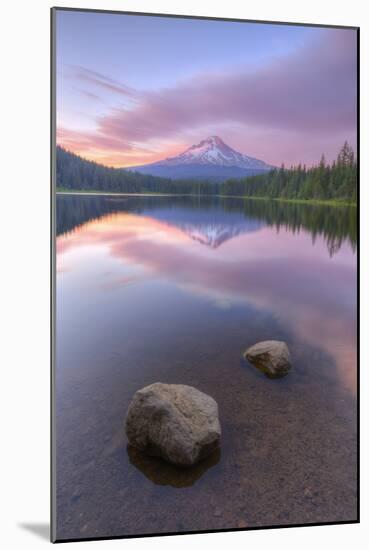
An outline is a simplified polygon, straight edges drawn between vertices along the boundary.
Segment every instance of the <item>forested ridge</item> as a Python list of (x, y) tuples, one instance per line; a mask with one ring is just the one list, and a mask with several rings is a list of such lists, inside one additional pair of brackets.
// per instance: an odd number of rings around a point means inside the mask
[(237, 196), (297, 200), (329, 200), (356, 203), (357, 197), (357, 163), (352, 149), (346, 141), (332, 165), (327, 164), (323, 154), (318, 165), (307, 168), (301, 165), (286, 169), (284, 165), (263, 174), (237, 179), (230, 179), (222, 183), (194, 179), (184, 180), (173, 180), (139, 173), (123, 169), (106, 167), (95, 162), (84, 159), (57, 146), (57, 189), (132, 193), (162, 193)]
[(212, 194), (218, 192), (218, 185), (211, 182), (191, 180), (173, 180), (145, 174), (124, 169), (106, 167), (95, 162), (84, 159), (58, 146), (56, 160), (56, 180), (58, 189), (132, 193), (151, 193), (198, 194)]
[(300, 165), (286, 169), (283, 164), (281, 168), (272, 170), (264, 174), (236, 180), (227, 180), (222, 186), (221, 194), (255, 197), (265, 197), (285, 199), (316, 200), (343, 200), (349, 202), (356, 203), (357, 195), (357, 165), (353, 150), (346, 141), (332, 165), (327, 164), (324, 155), (322, 155), (319, 165), (308, 168)]

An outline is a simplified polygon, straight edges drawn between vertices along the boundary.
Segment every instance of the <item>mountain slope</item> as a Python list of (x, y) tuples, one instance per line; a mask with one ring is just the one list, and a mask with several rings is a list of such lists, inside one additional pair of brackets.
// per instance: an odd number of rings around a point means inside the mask
[(180, 178), (200, 178), (211, 179), (221, 181), (228, 178), (235, 177), (242, 177), (259, 174), (267, 171), (273, 168), (273, 167), (258, 159), (246, 155), (236, 151), (227, 145), (217, 136), (211, 136), (197, 144), (192, 146), (179, 155), (162, 160), (155, 163), (140, 166), (130, 167), (130, 169), (138, 172), (177, 179)]
[(187, 164), (213, 165), (220, 166), (236, 166), (240, 168), (253, 169), (268, 169), (272, 168), (262, 161), (248, 156), (238, 152), (227, 145), (217, 136), (211, 136), (197, 144), (192, 146), (181, 154), (156, 163), (156, 165), (167, 166), (171, 166)]

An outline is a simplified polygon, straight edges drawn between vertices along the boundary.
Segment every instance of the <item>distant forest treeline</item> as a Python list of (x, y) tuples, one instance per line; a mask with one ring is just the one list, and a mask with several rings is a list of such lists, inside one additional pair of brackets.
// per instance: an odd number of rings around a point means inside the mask
[(173, 180), (122, 169), (106, 167), (95, 162), (84, 159), (58, 146), (57, 151), (56, 174), (57, 188), (69, 190), (80, 190), (130, 193), (157, 193), (180, 194), (213, 194), (218, 192), (218, 185), (212, 182), (192, 180)]
[(157, 193), (236, 196), (277, 198), (297, 200), (335, 200), (356, 203), (357, 197), (357, 165), (353, 150), (346, 141), (332, 165), (327, 164), (323, 155), (319, 164), (310, 168), (301, 165), (287, 169), (283, 166), (260, 175), (237, 179), (230, 179), (222, 183), (200, 180), (173, 180), (139, 173), (127, 170), (106, 167), (94, 162), (86, 160), (57, 146), (57, 189), (76, 190), (134, 193)]
[(225, 195), (239, 195), (253, 197), (264, 197), (288, 199), (314, 200), (343, 200), (349, 202), (356, 203), (357, 195), (357, 165), (352, 148), (345, 142), (332, 166), (326, 163), (324, 155), (322, 155), (319, 165), (308, 168), (300, 165), (287, 169), (283, 166), (261, 175), (248, 177), (241, 180), (229, 180), (223, 183), (221, 193)]

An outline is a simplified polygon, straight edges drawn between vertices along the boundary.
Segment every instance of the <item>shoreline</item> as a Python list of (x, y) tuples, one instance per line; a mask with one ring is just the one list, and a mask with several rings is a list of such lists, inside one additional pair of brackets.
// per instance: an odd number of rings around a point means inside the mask
[(167, 193), (132, 193), (100, 191), (96, 191), (92, 190), (88, 191), (80, 190), (56, 190), (56, 195), (98, 196), (113, 196), (136, 197), (207, 197), (213, 197), (226, 199), (231, 198), (236, 199), (251, 200), (272, 201), (289, 203), (311, 205), (316, 205), (342, 207), (352, 207), (357, 208), (357, 203), (348, 202), (343, 200), (317, 199), (293, 199), (270, 197), (242, 196), (238, 195), (220, 195), (216, 194), (212, 195), (202, 195), (187, 193), (189, 194)]
[[(357, 208), (357, 203), (349, 202), (344, 200), (330, 199), (295, 199), (264, 197), (258, 197), (244, 196), (243, 199), (254, 200), (261, 200), (281, 202), (287, 203), (302, 204), (316, 205), (329, 206), (336, 206), (353, 207)], [(232, 198), (236, 198), (235, 196)]]
[(135, 197), (144, 196), (188, 196), (190, 195), (182, 194), (152, 193), (133, 193), (115, 192), (93, 191), (87, 191), (79, 190), (75, 191), (71, 190), (56, 190), (56, 194), (63, 195), (85, 195), (90, 196), (88, 195), (107, 196), (137, 196)]

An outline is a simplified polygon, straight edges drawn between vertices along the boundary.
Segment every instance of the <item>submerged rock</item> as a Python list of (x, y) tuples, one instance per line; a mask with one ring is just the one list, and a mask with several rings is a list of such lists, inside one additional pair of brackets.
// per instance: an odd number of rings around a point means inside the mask
[(272, 340), (260, 342), (248, 348), (244, 353), (244, 358), (248, 360), (251, 364), (263, 372), (268, 378), (278, 378), (287, 375), (291, 367), (291, 359), (288, 347), (286, 343), (282, 341)]
[(190, 386), (156, 383), (136, 391), (128, 410), (126, 420), (126, 434), (131, 445), (152, 456), (159, 456), (171, 463), (183, 466), (190, 466), (207, 456), (219, 447), (221, 431), (218, 415), (218, 406), (215, 400), (211, 397)]

